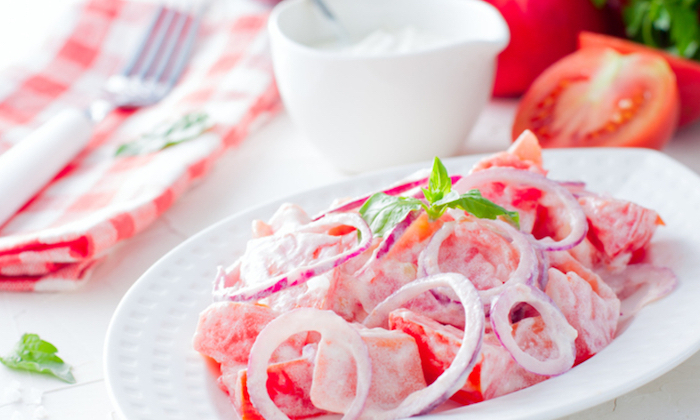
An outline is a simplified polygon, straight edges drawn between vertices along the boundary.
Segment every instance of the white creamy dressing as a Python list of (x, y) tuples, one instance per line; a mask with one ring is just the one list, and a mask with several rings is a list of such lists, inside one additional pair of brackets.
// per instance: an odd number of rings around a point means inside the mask
[(411, 26), (408, 26), (396, 29), (390, 29), (384, 28), (376, 30), (372, 32), (358, 41), (349, 44), (339, 40), (335, 40), (318, 44), (316, 47), (323, 50), (347, 52), (349, 55), (362, 56), (376, 56), (390, 54), (416, 52), (432, 48), (446, 41), (446, 38), (432, 32), (421, 29)]

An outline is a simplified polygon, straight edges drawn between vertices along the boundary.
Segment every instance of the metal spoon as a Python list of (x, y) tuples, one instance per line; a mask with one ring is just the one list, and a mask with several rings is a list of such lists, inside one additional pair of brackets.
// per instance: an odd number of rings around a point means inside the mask
[(340, 42), (345, 45), (349, 45), (351, 42), (351, 38), (346, 28), (340, 22), (335, 15), (330, 9), (324, 0), (312, 0), (319, 10), (329, 22), (330, 22), (337, 37)]

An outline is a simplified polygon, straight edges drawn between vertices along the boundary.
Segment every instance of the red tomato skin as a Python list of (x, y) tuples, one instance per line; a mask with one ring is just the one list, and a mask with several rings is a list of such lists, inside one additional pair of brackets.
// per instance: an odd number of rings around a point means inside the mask
[(626, 54), (637, 52), (645, 52), (658, 55), (666, 60), (676, 76), (677, 83), (681, 105), (680, 106), (679, 127), (687, 125), (700, 119), (700, 63), (672, 55), (664, 51), (648, 47), (637, 43), (616, 37), (583, 31), (579, 36), (579, 48), (598, 47), (607, 47), (612, 48), (621, 53)]
[(590, 0), (485, 0), (497, 8), (504, 17), (509, 26), (511, 37), (510, 43), (498, 58), (493, 96), (504, 97), (518, 96), (525, 92), (535, 78), (550, 65), (562, 57), (576, 50), (578, 33), (583, 30), (598, 32), (605, 32), (608, 25), (605, 12), (595, 8)]
[[(552, 141), (538, 134), (541, 145), (546, 148), (559, 147), (599, 147), (603, 146), (622, 147), (644, 147), (660, 150), (669, 142), (677, 127), (680, 104), (675, 76), (666, 62), (656, 55), (639, 52), (635, 57), (638, 62), (633, 73), (625, 74), (625, 84), (630, 85), (632, 81), (637, 80), (645, 86), (655, 88), (657, 96), (646, 102), (646, 109), (634, 115), (632, 119), (611, 134), (605, 132), (593, 141), (588, 142), (577, 139), (556, 137)], [(531, 118), (540, 111), (538, 107), (563, 79), (578, 78), (589, 79), (598, 66), (603, 66), (603, 58), (605, 54), (620, 54), (610, 48), (586, 48), (571, 54), (558, 61), (537, 78), (520, 101), (512, 130), (513, 141), (526, 129), (530, 129), (537, 134), (537, 130), (533, 127)], [(612, 85), (608, 91), (610, 95), (618, 94)], [(644, 77), (634, 78), (642, 73)], [(591, 127), (598, 129), (603, 127)]]

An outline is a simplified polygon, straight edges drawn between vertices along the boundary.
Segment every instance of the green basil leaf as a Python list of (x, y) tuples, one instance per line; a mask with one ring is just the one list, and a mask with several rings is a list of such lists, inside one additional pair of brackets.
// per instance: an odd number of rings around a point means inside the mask
[(653, 23), (654, 29), (661, 31), (668, 31), (671, 27), (671, 14), (669, 10), (665, 5), (661, 4), (658, 9), (658, 15), (653, 16)]
[(376, 193), (367, 200), (360, 209), (359, 213), (368, 224), (373, 233), (377, 236), (382, 237), (407, 216), (412, 211), (419, 210), (426, 207), (422, 201), (416, 198), (391, 196), (384, 193)]
[(640, 33), (643, 21), (648, 8), (648, 3), (633, 2), (627, 7), (623, 9), (623, 17), (626, 27), (626, 35), (631, 38), (636, 39)]
[(698, 37), (699, 33), (698, 26), (697, 12), (687, 8), (677, 6), (670, 9), (669, 17), (672, 22), (666, 30), (669, 31), (669, 36), (672, 43), (675, 43), (675, 48), (679, 56), (687, 58), (692, 58), (695, 54), (698, 48)]
[(599, 9), (603, 8), (607, 3), (607, 0), (591, 0), (595, 7)]
[(441, 200), (445, 194), (450, 192), (452, 184), (451, 179), (445, 167), (438, 157), (435, 157), (434, 160), (429, 181), (428, 189), (422, 189), (425, 196), (429, 203), (432, 203)]
[(632, 39), (652, 47), (662, 49), (670, 53), (681, 57), (698, 60), (700, 52), (700, 22), (698, 18), (698, 9), (700, 1), (696, 0), (630, 0), (621, 8), (627, 36)]
[(133, 156), (153, 153), (196, 138), (213, 126), (207, 113), (199, 112), (186, 114), (174, 122), (167, 122), (160, 124), (149, 132), (144, 134), (139, 138), (133, 141), (120, 145), (115, 152), (115, 156)]
[(503, 216), (507, 221), (514, 225), (519, 229), (519, 214), (513, 211), (509, 211), (487, 199), (482, 196), (479, 190), (473, 189), (468, 192), (459, 196), (449, 195), (442, 200), (432, 204), (435, 206), (439, 206), (443, 205), (452, 208), (464, 210), (479, 218), (495, 219), (499, 216)]
[(10, 368), (48, 374), (52, 375), (68, 383), (75, 383), (76, 381), (71, 372), (71, 367), (56, 355), (57, 351), (56, 347), (47, 341), (41, 340), (39, 336), (35, 334), (24, 334), (21, 339), (16, 345), (13, 352), (4, 358), (0, 356), (0, 362)]

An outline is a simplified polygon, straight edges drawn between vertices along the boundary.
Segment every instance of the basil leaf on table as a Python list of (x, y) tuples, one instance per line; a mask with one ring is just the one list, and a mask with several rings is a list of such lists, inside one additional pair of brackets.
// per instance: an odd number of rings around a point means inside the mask
[(0, 357), (0, 362), (9, 368), (49, 374), (69, 383), (77, 382), (71, 372), (71, 367), (60, 358), (56, 354), (58, 350), (55, 346), (48, 342), (43, 340), (36, 334), (24, 334), (21, 339), (16, 345), (12, 353), (4, 357)]
[(121, 145), (115, 152), (115, 156), (133, 156), (151, 153), (194, 139), (212, 127), (208, 114), (200, 112), (185, 115), (174, 122), (164, 123), (157, 126), (151, 131), (144, 134), (136, 140)]

